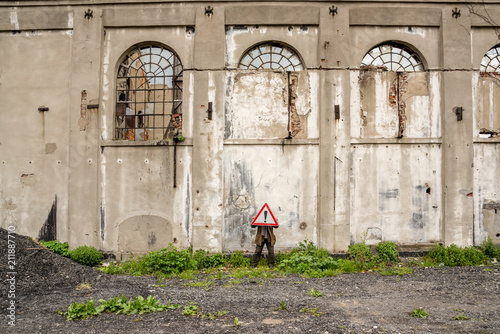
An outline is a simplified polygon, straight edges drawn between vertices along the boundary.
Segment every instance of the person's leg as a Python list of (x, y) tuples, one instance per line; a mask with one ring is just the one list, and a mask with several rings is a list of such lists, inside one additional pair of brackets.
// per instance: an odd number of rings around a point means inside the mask
[(258, 245), (256, 245), (255, 253), (254, 254), (251, 261), (251, 265), (252, 267), (256, 267), (260, 259), (264, 244), (263, 242), (260, 246)]
[(272, 246), (270, 241), (269, 240), (266, 244), (268, 253), (268, 266), (271, 268), (275, 267), (274, 266), (274, 262), (275, 258), (274, 253), (274, 246)]

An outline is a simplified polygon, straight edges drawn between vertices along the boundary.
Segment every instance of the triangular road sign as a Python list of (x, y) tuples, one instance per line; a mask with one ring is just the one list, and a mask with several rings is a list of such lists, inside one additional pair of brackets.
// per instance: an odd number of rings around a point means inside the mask
[(278, 225), (277, 221), (269, 207), (267, 203), (265, 203), (263, 207), (261, 209), (258, 214), (253, 220), (251, 225), (260, 226), (278, 226)]

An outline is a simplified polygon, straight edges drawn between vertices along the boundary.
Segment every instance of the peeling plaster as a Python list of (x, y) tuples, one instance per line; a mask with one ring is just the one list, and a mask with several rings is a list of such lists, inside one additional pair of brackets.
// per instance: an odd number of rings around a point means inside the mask
[(16, 31), (20, 30), (19, 28), (19, 24), (18, 20), (17, 11), (13, 11), (15, 12), (10, 12), (10, 22), (14, 27), (13, 31), (14, 30), (16, 30)]

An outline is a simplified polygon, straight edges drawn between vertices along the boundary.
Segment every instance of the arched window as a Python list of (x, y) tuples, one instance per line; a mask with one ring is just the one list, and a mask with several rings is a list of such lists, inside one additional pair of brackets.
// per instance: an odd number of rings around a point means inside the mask
[(480, 71), (483, 72), (500, 72), (500, 44), (499, 44), (489, 50), (484, 56), (481, 62)]
[(181, 63), (177, 55), (165, 47), (157, 45), (144, 45), (133, 49), (125, 55), (118, 69), (116, 88), (116, 139), (135, 140), (159, 140), (176, 137), (181, 134), (182, 109), (182, 77), (183, 71)]
[(297, 53), (289, 47), (276, 42), (266, 42), (251, 49), (242, 57), (238, 66), (241, 69), (275, 69), (289, 71), (298, 71), (303, 70), (303, 65)]
[(409, 48), (403, 45), (395, 43), (386, 43), (375, 47), (365, 55), (360, 66), (377, 66), (384, 67), (390, 71), (404, 72), (419, 71), (425, 70), (424, 69), (422, 62), (417, 54)]

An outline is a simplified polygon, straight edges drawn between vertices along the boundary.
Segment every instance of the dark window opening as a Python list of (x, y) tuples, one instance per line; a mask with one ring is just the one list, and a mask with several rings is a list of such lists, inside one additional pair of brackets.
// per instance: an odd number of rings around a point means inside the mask
[(128, 53), (120, 65), (118, 72), (116, 86), (117, 91), (116, 112), (116, 128), (115, 139), (122, 140), (133, 140), (137, 141), (169, 139), (181, 135), (182, 117), (182, 79), (183, 71), (181, 63), (176, 54), (162, 46), (149, 45), (136, 48)]

